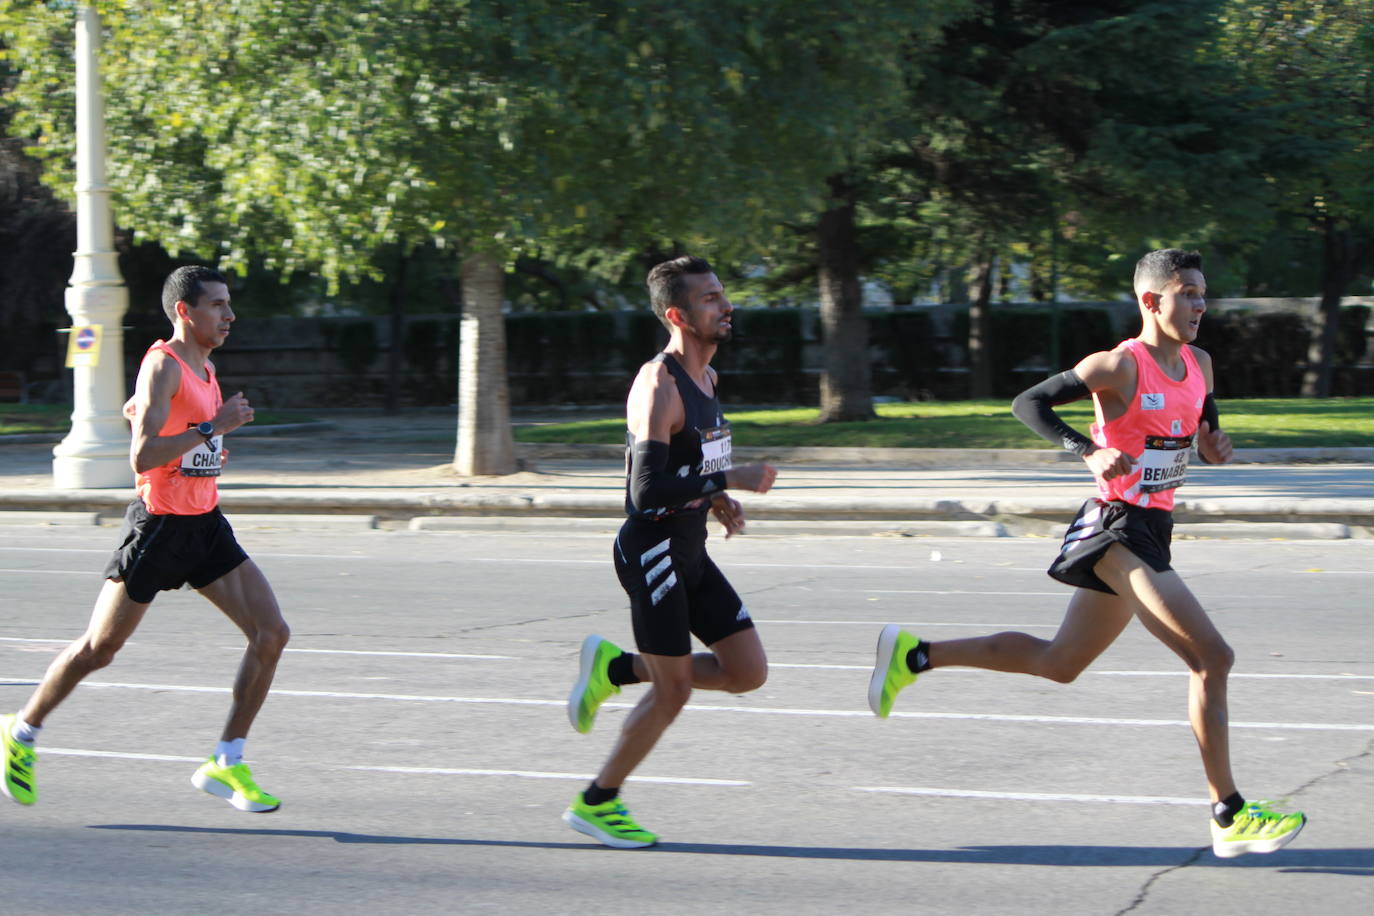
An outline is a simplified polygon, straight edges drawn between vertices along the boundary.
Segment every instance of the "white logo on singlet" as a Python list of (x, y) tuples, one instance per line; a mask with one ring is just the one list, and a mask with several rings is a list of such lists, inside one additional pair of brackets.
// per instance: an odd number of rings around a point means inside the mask
[(1140, 406), (1142, 410), (1161, 410), (1165, 408), (1165, 395), (1162, 393), (1141, 393)]

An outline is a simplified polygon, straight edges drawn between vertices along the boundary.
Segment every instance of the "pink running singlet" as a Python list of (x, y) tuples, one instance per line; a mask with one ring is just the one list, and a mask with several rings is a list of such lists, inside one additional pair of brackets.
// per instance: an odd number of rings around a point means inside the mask
[(1092, 439), (1097, 446), (1119, 449), (1134, 458), (1135, 468), (1131, 474), (1108, 481), (1096, 478), (1102, 499), (1120, 501), (1140, 507), (1172, 510), (1174, 502), (1174, 490), (1185, 482), (1190, 453), (1207, 390), (1205, 381), (1190, 346), (1184, 345), (1181, 351), (1186, 373), (1183, 379), (1176, 382), (1160, 368), (1143, 342), (1134, 338), (1121, 342), (1113, 352), (1125, 350), (1134, 357), (1138, 369), (1136, 389), (1125, 413), (1116, 419), (1104, 422), (1101, 401), (1094, 395), (1096, 421), (1091, 428)]
[[(217, 482), (223, 462), (223, 436), (215, 436), (172, 461), (137, 475), (136, 490), (151, 514), (200, 515), (215, 509), (218, 501)], [(179, 387), (172, 397), (168, 419), (159, 432), (161, 436), (175, 435), (214, 417), (222, 403), (222, 396), (213, 366), (206, 362), (207, 379), (202, 379), (161, 339), (151, 345), (144, 358), (156, 350), (167, 353), (181, 365), (181, 379)]]

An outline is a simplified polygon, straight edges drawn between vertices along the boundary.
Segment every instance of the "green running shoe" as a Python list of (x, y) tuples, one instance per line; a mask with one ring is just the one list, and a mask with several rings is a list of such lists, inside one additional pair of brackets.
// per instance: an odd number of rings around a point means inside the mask
[(564, 822), (577, 831), (593, 838), (607, 846), (624, 849), (649, 847), (658, 843), (658, 836), (639, 826), (629, 814), (623, 803), (617, 798), (596, 806), (587, 805), (581, 792), (562, 816)]
[(197, 769), (191, 778), (192, 785), (210, 794), (228, 800), (231, 805), (242, 811), (261, 813), (275, 811), (281, 804), (279, 799), (261, 790), (256, 784), (247, 765), (241, 762), (232, 766), (220, 766), (212, 755)]
[(17, 740), (12, 734), (12, 728), (17, 719), (17, 714), (0, 715), (0, 740), (3, 744), (4, 764), (4, 776), (0, 786), (6, 796), (23, 805), (33, 805), (37, 799), (36, 785), (34, 776), (35, 754), (34, 748)]
[(870, 679), (868, 697), (869, 705), (876, 716), (883, 718), (889, 717), (896, 693), (917, 680), (917, 675), (909, 670), (906, 660), (908, 651), (919, 645), (920, 639), (894, 625), (887, 625), (882, 631), (878, 640), (875, 667)]
[(1271, 810), (1267, 801), (1251, 802), (1236, 815), (1231, 825), (1223, 828), (1212, 818), (1210, 823), (1214, 854), (1221, 858), (1229, 858), (1248, 853), (1270, 853), (1283, 847), (1296, 838), (1306, 823), (1306, 815), (1301, 812), (1284, 813)]
[(622, 654), (622, 650), (614, 644), (597, 635), (588, 635), (581, 646), (579, 677), (570, 694), (567, 705), (568, 716), (573, 728), (580, 733), (588, 733), (592, 729), (598, 708), (606, 699), (620, 692), (620, 687), (609, 681), (608, 667), (611, 661)]

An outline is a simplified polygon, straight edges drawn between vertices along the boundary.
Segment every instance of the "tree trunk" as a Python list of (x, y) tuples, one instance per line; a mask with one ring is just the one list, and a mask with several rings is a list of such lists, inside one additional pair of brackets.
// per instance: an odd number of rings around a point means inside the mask
[(868, 347), (868, 328), (862, 312), (862, 289), (859, 278), (854, 193), (840, 177), (829, 179), (833, 205), (821, 215), (818, 226), (820, 316), (823, 338), (823, 371), (820, 383), (820, 422), (870, 420), (875, 416), (871, 395), (871, 371)]
[(1301, 391), (1303, 397), (1327, 398), (1331, 396), (1333, 364), (1339, 328), (1341, 302), (1353, 273), (1353, 258), (1352, 241), (1349, 230), (1337, 228), (1328, 219), (1325, 226), (1321, 285), (1322, 295), (1315, 319)]
[(504, 272), (501, 262), (491, 255), (478, 253), (465, 256), (462, 267), (463, 316), (461, 322), (457, 445), (454, 465), (458, 474), (466, 476), (511, 474), (516, 471), (510, 414), (503, 313)]
[(384, 409), (387, 414), (399, 413), (400, 409), (404, 347), (404, 320), (407, 292), (407, 271), (411, 258), (409, 247), (403, 245), (395, 273), (392, 279), (388, 295), (389, 337), (386, 370), (386, 383), (384, 399)]
[(974, 289), (975, 296), (970, 304), (968, 350), (970, 365), (970, 397), (977, 399), (987, 399), (993, 396), (991, 345), (992, 338), (990, 308), (997, 257), (980, 244), (978, 258), (975, 268)]

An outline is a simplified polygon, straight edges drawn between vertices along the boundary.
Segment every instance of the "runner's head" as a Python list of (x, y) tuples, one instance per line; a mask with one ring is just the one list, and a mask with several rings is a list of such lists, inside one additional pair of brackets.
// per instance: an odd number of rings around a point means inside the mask
[(1191, 270), (1202, 271), (1202, 256), (1197, 251), (1186, 251), (1182, 249), (1159, 249), (1147, 253), (1137, 263), (1134, 276), (1134, 288), (1138, 302), (1142, 293), (1149, 292), (1162, 293), (1170, 283), (1176, 280), (1181, 272)]
[(162, 306), (169, 319), (175, 324), (177, 319), (176, 303), (183, 300), (193, 307), (199, 304), (200, 297), (205, 291), (205, 283), (218, 283), (227, 286), (227, 281), (221, 273), (211, 268), (197, 265), (179, 267), (169, 275), (162, 290)]
[(692, 256), (682, 256), (656, 265), (648, 274), (647, 285), (653, 311), (671, 332), (673, 326), (665, 314), (670, 307), (677, 307), (685, 312), (691, 308), (688, 275), (709, 275), (714, 273), (712, 266), (703, 258)]

